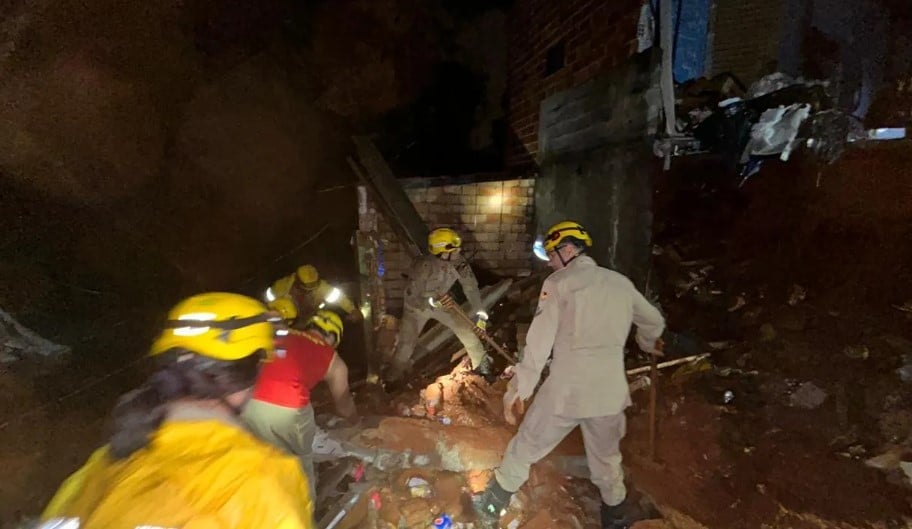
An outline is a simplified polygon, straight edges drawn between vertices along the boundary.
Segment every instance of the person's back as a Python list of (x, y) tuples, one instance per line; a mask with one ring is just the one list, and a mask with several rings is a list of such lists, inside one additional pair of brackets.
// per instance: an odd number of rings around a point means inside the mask
[(295, 459), (254, 438), (237, 419), (248, 397), (262, 362), (274, 358), (275, 317), (260, 302), (237, 294), (216, 292), (193, 296), (177, 304), (169, 313), (162, 332), (149, 349), (157, 368), (139, 388), (122, 396), (112, 412), (110, 441), (92, 455), (86, 464), (64, 482), (42, 515), (42, 528), (99, 529), (134, 529), (138, 527), (264, 529), (312, 529), (312, 496), (308, 481)]
[(324, 379), (335, 353), (333, 347), (311, 332), (292, 332), (278, 341), (278, 347), (286, 352), (283, 356), (265, 365), (261, 370), (253, 395), (253, 399), (291, 408), (301, 408), (310, 404), (310, 390)]
[(580, 256), (566, 267), (550, 275), (543, 287), (543, 296), (552, 296), (562, 303), (554, 341), (551, 376), (545, 383), (551, 391), (559, 392), (553, 402), (560, 407), (560, 411), (578, 416), (600, 415), (617, 412), (628, 404), (628, 390), (623, 361), (624, 346), (636, 315), (645, 312), (653, 314), (654, 310), (625, 275), (597, 265), (589, 256)]
[(243, 529), (264, 528), (304, 529), (312, 527), (310, 518), (312, 510), (307, 481), (300, 471), (297, 460), (256, 439), (239, 425), (213, 419), (168, 421), (156, 432), (149, 446), (122, 460), (113, 460), (107, 447), (98, 450), (80, 471), (67, 480), (44, 512), (43, 519), (79, 519), (79, 528), (132, 529), (140, 527), (185, 528), (202, 527)]

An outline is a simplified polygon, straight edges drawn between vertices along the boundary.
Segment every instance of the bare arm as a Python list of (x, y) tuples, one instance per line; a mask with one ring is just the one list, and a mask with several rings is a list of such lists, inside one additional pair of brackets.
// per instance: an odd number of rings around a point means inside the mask
[(349, 388), (347, 364), (336, 354), (334, 354), (324, 379), (328, 386), (332, 396), (337, 412), (343, 417), (349, 418), (356, 414), (356, 408)]

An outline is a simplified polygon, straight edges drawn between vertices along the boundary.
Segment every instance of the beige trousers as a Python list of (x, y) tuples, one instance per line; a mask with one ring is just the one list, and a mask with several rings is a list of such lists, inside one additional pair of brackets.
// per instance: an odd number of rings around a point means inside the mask
[(551, 452), (576, 426), (581, 426), (591, 481), (599, 488), (602, 500), (609, 506), (619, 505), (626, 497), (622, 459), (619, 445), (626, 432), (626, 418), (623, 412), (616, 415), (586, 418), (570, 418), (553, 414), (548, 404), (535, 401), (524, 418), (517, 433), (510, 442), (501, 465), (495, 472), (495, 477), (503, 489), (514, 493), (527, 481), (531, 465), (539, 461)]
[(407, 306), (404, 309), (399, 331), (397, 348), (392, 361), (392, 375), (396, 377), (401, 376), (411, 364), (411, 359), (419, 336), (423, 328), (429, 319), (434, 319), (452, 330), (465, 348), (474, 368), (480, 366), (486, 355), (484, 347), (470, 324), (443, 309), (417, 309)]
[(311, 405), (300, 408), (289, 408), (251, 399), (244, 408), (242, 418), (251, 432), (262, 440), (278, 448), (298, 457), (310, 485), (312, 498), (316, 498), (315, 490), (316, 478), (313, 461), (313, 445), (316, 429), (313, 409)]

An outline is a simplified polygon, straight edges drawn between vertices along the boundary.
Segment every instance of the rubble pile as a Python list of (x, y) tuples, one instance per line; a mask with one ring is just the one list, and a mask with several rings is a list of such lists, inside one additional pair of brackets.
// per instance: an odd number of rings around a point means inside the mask
[[(408, 388), (369, 411), (389, 414), (370, 416), (363, 427), (353, 432), (329, 434), (340, 439), (340, 446), (348, 461), (357, 461), (347, 479), (349, 492), (360, 486), (361, 494), (337, 527), (427, 528), (438, 518), (444, 516), (456, 527), (474, 527), (476, 522), (471, 498), (485, 489), (515, 430), (506, 425), (502, 417), (502, 398), (508, 382), (504, 377), (491, 384), (469, 370), (467, 362), (463, 361), (448, 373), (438, 377), (422, 388)], [(577, 437), (562, 445), (545, 463), (535, 466), (528, 484), (517, 494), (501, 521), (501, 526), (508, 529), (558, 527), (573, 528), (594, 526), (598, 509), (597, 491), (584, 480), (569, 477), (567, 471), (575, 462), (577, 468), (585, 468), (581, 442)], [(318, 496), (336, 497), (322, 515), (329, 518), (348, 497), (339, 490), (332, 492), (318, 492)], [(331, 475), (340, 464), (337, 459), (330, 467), (321, 464), (321, 476)], [(319, 484), (344, 490), (337, 480)]]

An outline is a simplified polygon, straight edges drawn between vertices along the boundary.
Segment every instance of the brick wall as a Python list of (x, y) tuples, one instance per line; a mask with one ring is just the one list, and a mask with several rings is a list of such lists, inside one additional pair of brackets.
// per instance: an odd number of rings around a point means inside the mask
[(780, 52), (780, 45), (783, 35), (783, 20), (786, 6), (784, 0), (716, 0), (711, 70), (713, 74), (731, 72), (748, 85), (768, 73), (772, 73), (777, 68)]
[[(475, 182), (465, 179), (416, 179), (401, 179), (409, 197), (430, 230), (439, 227), (450, 227), (458, 231), (463, 239), (463, 252), (471, 260), (473, 267), (504, 277), (529, 275), (532, 265), (531, 251), (534, 181), (530, 179)], [(387, 312), (398, 315), (402, 307), (402, 296), (406, 281), (403, 275), (407, 271), (411, 258), (400, 244), (388, 221), (380, 215), (378, 221), (378, 230), (383, 246), (385, 272), (384, 285)], [(370, 202), (369, 208), (376, 210), (376, 206)]]
[[(538, 152), (539, 106), (542, 100), (551, 95), (584, 83), (598, 74), (617, 66), (636, 51), (636, 28), (641, 0), (518, 0), (511, 11), (509, 30), (508, 121), (511, 136), (507, 154), (507, 166), (514, 170), (531, 167)], [(545, 75), (546, 58), (549, 48), (564, 42), (564, 66), (553, 74)]]

